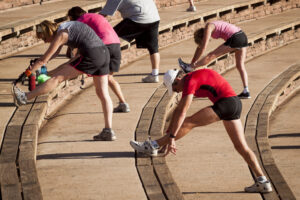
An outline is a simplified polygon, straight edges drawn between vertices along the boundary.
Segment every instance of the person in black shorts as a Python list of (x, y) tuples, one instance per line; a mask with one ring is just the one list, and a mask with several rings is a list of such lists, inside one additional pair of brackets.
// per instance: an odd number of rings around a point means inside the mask
[[(238, 27), (232, 24), (222, 21), (214, 21), (206, 24), (205, 29), (201, 28), (195, 31), (194, 36), (195, 41), (198, 46), (191, 61), (191, 64), (188, 64), (179, 59), (179, 64), (182, 69), (186, 72), (188, 72), (195, 68), (207, 65), (213, 60), (227, 53), (231, 52), (235, 53), (236, 66), (240, 74), (243, 84), (244, 90), (237, 96), (242, 99), (247, 99), (251, 98), (248, 86), (248, 76), (245, 67), (245, 61), (248, 43), (247, 35)], [(201, 58), (205, 51), (208, 45), (210, 38), (217, 39), (222, 38), (225, 42), (214, 50), (209, 53), (205, 56)]]
[[(108, 82), (110, 87), (117, 97), (119, 101), (119, 105), (114, 108), (114, 112), (123, 112), (125, 113), (130, 112), (129, 104), (126, 101), (122, 91), (120, 85), (113, 76), (114, 73), (119, 71), (120, 67), (121, 60), (121, 56), (120, 41), (118, 36), (110, 24), (105, 17), (99, 14), (95, 13), (88, 13), (80, 7), (76, 6), (69, 9), (68, 14), (69, 19), (79, 21), (86, 24), (90, 26), (100, 38), (106, 46), (109, 51), (110, 57), (110, 64), (109, 62), (110, 73), (108, 76)], [(72, 50), (73, 54), (77, 51)], [(67, 52), (71, 52), (69, 48)]]
[[(154, 83), (159, 82), (159, 73), (160, 55), (158, 49), (158, 34), (160, 18), (157, 8), (153, 0), (118, 0), (114, 1), (108, 1), (100, 13), (105, 16), (108, 15), (113, 15), (116, 10), (120, 12), (123, 19), (120, 23), (115, 26), (114, 29), (119, 37), (129, 42), (135, 40), (137, 48), (146, 48), (150, 55), (150, 59), (152, 67), (152, 71), (149, 75), (142, 79), (143, 82), (150, 83)], [(119, 1), (119, 4), (115, 3)]]
[[(149, 154), (153, 156), (157, 155), (159, 149), (166, 147), (166, 155), (170, 152), (176, 155), (176, 145), (175, 140), (179, 139), (185, 136), (194, 128), (207, 125), (222, 120), (224, 126), (236, 150), (244, 159), (253, 171), (256, 178), (256, 183), (249, 187), (244, 188), (246, 192), (271, 192), (272, 188), (270, 183), (264, 175), (263, 172), (255, 155), (247, 144), (244, 133), (242, 124), (240, 118), (242, 107), (241, 101), (236, 95), (229, 83), (219, 74), (215, 71), (211, 69), (200, 69), (190, 73), (186, 74), (182, 77), (178, 76), (179, 72), (176, 68), (175, 70), (168, 70), (164, 76), (164, 84), (167, 88), (170, 95), (174, 92), (182, 92), (182, 97), (174, 111), (167, 130), (167, 134), (156, 140), (147, 140), (143, 142), (133, 141), (135, 140), (130, 141), (130, 145), (138, 152)], [(208, 97), (214, 104), (201, 109), (197, 112), (187, 117), (186, 114), (193, 100), (193, 96), (200, 97)]]
[(92, 77), (97, 95), (101, 102), (104, 118), (105, 126), (99, 134), (99, 140), (112, 141), (116, 139), (115, 133), (112, 129), (112, 114), (113, 108), (111, 99), (108, 90), (108, 80), (110, 56), (107, 48), (101, 40), (89, 26), (83, 23), (75, 21), (64, 22), (58, 26), (56, 23), (45, 20), (37, 26), (36, 33), (38, 38), (50, 44), (46, 52), (30, 67), (30, 71), (33, 72), (58, 55), (64, 45), (70, 46), (72, 48), (78, 48), (79, 54), (65, 63), (59, 66), (51, 72), (51, 78), (41, 85), (40, 85), (30, 92), (24, 92), (15, 86), (12, 91), (16, 106), (25, 105), (30, 100), (40, 95), (45, 94), (53, 90), (62, 82), (66, 80), (71, 79), (83, 74), (86, 74)]

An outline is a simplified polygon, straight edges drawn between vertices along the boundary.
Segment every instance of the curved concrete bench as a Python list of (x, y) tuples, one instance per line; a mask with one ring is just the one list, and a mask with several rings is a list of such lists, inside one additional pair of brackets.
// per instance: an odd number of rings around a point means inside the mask
[[(80, 92), (80, 79), (61, 84), (60, 87), (49, 95), (39, 97), (30, 104), (16, 110), (7, 126), (0, 156), (0, 161), (1, 175), (0, 179), (1, 183), (2, 198), (6, 199), (41, 198), (41, 192), (36, 173), (35, 165), (36, 151), (36, 143), (38, 135), (38, 131), (44, 122), (45, 116), (52, 112), (54, 108), (61, 105), (70, 95)], [(151, 160), (145, 159), (140, 162), (137, 166), (146, 166), (139, 169), (140, 174), (151, 171), (151, 166), (155, 171), (155, 176), (160, 177), (155, 181), (162, 186), (163, 195), (175, 195), (170, 199), (181, 199), (181, 194), (167, 169), (164, 158), (155, 158)], [(287, 31), (280, 31), (278, 36), (278, 27), (274, 28), (273, 32), (276, 33), (274, 37), (261, 37), (262, 39), (257, 39), (249, 38), (249, 40), (257, 41), (248, 49), (258, 50), (254, 49), (263, 46), (271, 39), (276, 40), (291, 33), (295, 33), (293, 38), (288, 37), (287, 42), (291, 41), (299, 36), (299, 22), (294, 22)], [(171, 107), (172, 103), (168, 104), (170, 100), (163, 100), (164, 104), (158, 105), (158, 112), (153, 116), (154, 110), (157, 106), (157, 102), (153, 105), (149, 105), (143, 112), (146, 118), (153, 119), (153, 123), (160, 123), (164, 122), (167, 115), (163, 108)], [(192, 30), (197, 27), (201, 26), (202, 22), (198, 21), (192, 25), (183, 27), (171, 23), (172, 31), (167, 28), (168, 32), (160, 31), (161, 38), (164, 34), (169, 35), (175, 35), (181, 31), (187, 29)], [(220, 72), (232, 66), (231, 56), (226, 55), (216, 60), (214, 65), (208, 66), (216, 69)], [(137, 140), (145, 139), (149, 132), (152, 137), (158, 136), (152, 134), (156, 133), (163, 134), (163, 124), (152, 126), (155, 131), (149, 130), (140, 132), (146, 134)], [(161, 86), (158, 90), (160, 94), (155, 94), (152, 98), (161, 99), (165, 91)], [(264, 50), (269, 50), (284, 45), (279, 42)], [(260, 55), (262, 51), (254, 52), (252, 56)], [(217, 65), (224, 61), (223, 68)], [(141, 122), (151, 124), (151, 121), (139, 121)], [(158, 174), (166, 174), (168, 177), (162, 177)], [(150, 180), (149, 187), (152, 187)], [(168, 97), (163, 97), (163, 99), (168, 99)], [(286, 30), (286, 26), (282, 29)], [(155, 194), (159, 195), (159, 192)]]
[(274, 191), (269, 194), (263, 194), (265, 200), (287, 199), (292, 200), (296, 199), (294, 195), (277, 167), (274, 159), (272, 153), (268, 140), (269, 130), (269, 119), (272, 114), (277, 107), (283, 102), (289, 98), (295, 92), (300, 89), (300, 65), (299, 63), (292, 66), (285, 71), (276, 78), (270, 82), (270, 83), (259, 95), (254, 102), (252, 107), (247, 116), (247, 119), (245, 125), (245, 133), (247, 141), (249, 145), (254, 151), (256, 155), (263, 167), (265, 172), (269, 177), (272, 182), (274, 187)]
[[(201, 7), (196, 13), (179, 13), (173, 13), (172, 19), (163, 17), (168, 13), (168, 9), (163, 9), (159, 11), (162, 19), (159, 30), (160, 34), (160, 47), (163, 47), (172, 43), (191, 37), (195, 29), (202, 27), (207, 20), (219, 18), (232, 23), (236, 23), (241, 21), (260, 18), (271, 14), (283, 12), (288, 9), (296, 8), (299, 4), (299, 0), (289, 1), (283, 1), (251, 0), (253, 1), (231, 2), (221, 4), (217, 2), (207, 9), (201, 10)], [(17, 22), (9, 23), (0, 26), (0, 46), (6, 52), (0, 52), (0, 58), (4, 58), (27, 48), (28, 48), (41, 43), (35, 38), (35, 29), (37, 24), (46, 19), (57, 22), (62, 22), (66, 20), (66, 13), (69, 8), (77, 5), (82, 7), (90, 12), (97, 12), (103, 7), (105, 2), (93, 1), (87, 3), (84, 1), (76, 1), (66, 0), (61, 2), (46, 4), (47, 7), (43, 8), (39, 7), (35, 12), (40, 11), (36, 18), (24, 19), (28, 14)], [(123, 64), (125, 64), (147, 53), (146, 51), (142, 51), (130, 50), (127, 56), (125, 53)], [(127, 49), (136, 43), (134, 41), (130, 43), (122, 42), (122, 49)], [(18, 14), (18, 12), (12, 14), (13, 16)], [(33, 12), (31, 9), (26, 12)], [(210, 0), (213, 4), (215, 0)], [(56, 10), (52, 12), (46, 10)], [(9, 18), (9, 14), (7, 13), (7, 18)], [(56, 7), (62, 7), (59, 9)]]

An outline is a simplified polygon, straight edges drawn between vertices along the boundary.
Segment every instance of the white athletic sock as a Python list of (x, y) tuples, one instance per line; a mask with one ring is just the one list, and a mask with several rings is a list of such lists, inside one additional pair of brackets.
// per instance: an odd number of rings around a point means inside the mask
[(159, 73), (159, 69), (152, 69), (152, 75), (158, 75)]
[(151, 142), (152, 146), (157, 149), (159, 148), (159, 146), (156, 140), (152, 141)]
[(244, 87), (243, 93), (245, 93), (249, 92), (248, 86)]
[(257, 176), (257, 181), (262, 182), (268, 181), (266, 180), (268, 179), (264, 176), (259, 176), (258, 178)]

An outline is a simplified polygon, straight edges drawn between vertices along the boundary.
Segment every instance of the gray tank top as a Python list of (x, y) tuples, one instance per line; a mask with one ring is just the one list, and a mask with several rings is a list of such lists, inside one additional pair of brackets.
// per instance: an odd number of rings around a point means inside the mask
[(63, 23), (59, 26), (58, 31), (63, 30), (67, 30), (68, 32), (68, 41), (66, 45), (67, 45), (72, 48), (78, 48), (80, 52), (84, 51), (86, 49), (97, 47), (104, 46), (104, 43), (102, 41), (94, 31), (94, 30), (87, 25), (83, 23), (76, 21), (69, 21)]

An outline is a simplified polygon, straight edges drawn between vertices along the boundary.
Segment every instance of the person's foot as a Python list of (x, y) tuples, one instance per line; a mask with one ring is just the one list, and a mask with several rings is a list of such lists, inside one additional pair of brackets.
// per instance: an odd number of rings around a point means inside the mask
[(188, 63), (185, 63), (184, 60), (183, 62), (181, 58), (178, 58), (178, 63), (181, 69), (186, 73), (188, 73), (192, 71), (193, 70)]
[(157, 75), (153, 75), (151, 74), (149, 75), (144, 78), (142, 78), (142, 82), (147, 83), (158, 83), (159, 81), (159, 76)]
[(251, 97), (249, 92), (243, 92), (241, 93), (237, 96), (241, 99), (250, 99)]
[(262, 182), (261, 181), (257, 181), (252, 185), (248, 187), (245, 187), (245, 192), (252, 193), (259, 193), (257, 192), (263, 193), (267, 193), (272, 192), (272, 188), (271, 183), (267, 180)]
[(152, 156), (157, 156), (159, 148), (152, 145), (152, 141), (151, 140), (147, 140), (143, 142), (139, 142), (132, 140), (130, 142), (131, 147), (138, 152), (146, 154)]
[(191, 6), (185, 11), (191, 12), (195, 12), (196, 11), (196, 7), (195, 6)]
[(93, 139), (96, 141), (112, 141), (116, 140), (116, 138), (115, 134), (113, 130), (109, 128), (103, 128), (103, 129), (99, 134), (94, 136)]
[(19, 107), (20, 106), (22, 105), (26, 105), (27, 101), (27, 98), (25, 92), (24, 92), (16, 86), (14, 85), (12, 88), (12, 93), (14, 100), (15, 105)]
[(130, 112), (130, 109), (128, 103), (122, 103), (120, 102), (118, 106), (114, 108), (113, 112), (116, 113), (121, 112), (122, 113), (126, 113)]

